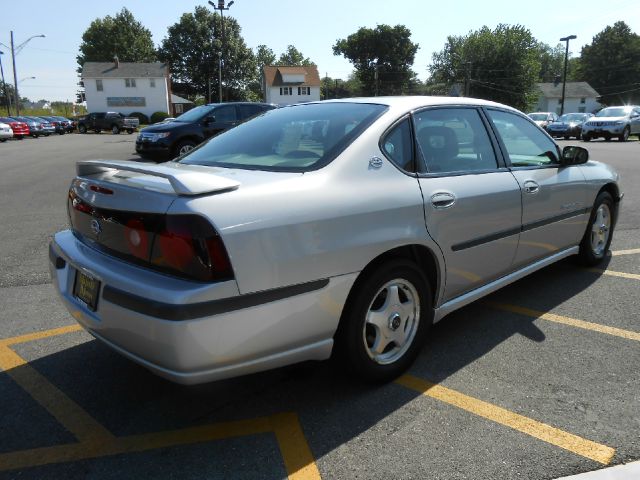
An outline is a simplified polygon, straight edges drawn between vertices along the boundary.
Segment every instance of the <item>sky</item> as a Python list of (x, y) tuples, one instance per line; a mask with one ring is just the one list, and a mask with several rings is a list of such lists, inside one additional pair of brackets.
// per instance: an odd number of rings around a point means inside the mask
[[(458, 0), (453, 4), (428, 0), (344, 0), (338, 3), (283, 0), (272, 2), (253, 0), (236, 0), (228, 13), (239, 22), (246, 44), (253, 49), (261, 44), (268, 45), (278, 57), (291, 44), (318, 65), (320, 75), (346, 79), (353, 70), (347, 59), (333, 55), (332, 47), (338, 39), (345, 38), (362, 27), (373, 28), (378, 24), (405, 25), (412, 33), (411, 40), (420, 45), (413, 68), (422, 80), (426, 79), (432, 54), (442, 49), (449, 35), (461, 36), (485, 26), (492, 28), (501, 23), (526, 26), (537, 40), (555, 46), (561, 36), (578, 35), (570, 44), (570, 51), (579, 54), (581, 47), (592, 42), (593, 37), (607, 26), (623, 19), (634, 32), (640, 34), (640, 0), (583, 0), (576, 2), (557, 0), (539, 0), (525, 3), (517, 0)], [(177, 22), (183, 13), (192, 12), (197, 5), (208, 6), (206, 0), (113, 0), (106, 2), (31, 0), (26, 4), (13, 0), (0, 0), (0, 43), (10, 46), (10, 31), (14, 30), (14, 42), (18, 45), (33, 35), (45, 34), (47, 38), (33, 38), (16, 57), (19, 94), (35, 101), (40, 99), (74, 101), (77, 88), (76, 58), (83, 33), (94, 19), (116, 14), (125, 6), (151, 31), (154, 43), (158, 46), (167, 33), (167, 28)], [(0, 44), (5, 80), (13, 84), (10, 49)]]

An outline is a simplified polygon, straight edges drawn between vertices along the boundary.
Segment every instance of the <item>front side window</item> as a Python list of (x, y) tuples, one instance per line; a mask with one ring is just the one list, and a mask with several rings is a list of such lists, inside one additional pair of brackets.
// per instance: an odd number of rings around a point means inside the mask
[(292, 95), (292, 87), (280, 87), (280, 95), (284, 96), (288, 95)]
[(407, 171), (414, 171), (413, 162), (413, 146), (410, 123), (409, 119), (405, 119), (397, 125), (386, 135), (381, 143), (382, 149), (388, 158), (389, 158), (400, 168)]
[(235, 106), (231, 105), (228, 105), (215, 108), (211, 114), (215, 117), (215, 122), (232, 122), (237, 120), (237, 118)]
[(553, 141), (538, 129), (536, 125), (514, 113), (496, 110), (488, 110), (488, 114), (495, 128), (502, 139), (512, 166), (516, 167), (543, 166), (557, 164), (559, 156), (558, 148)]
[(468, 172), (492, 170), (497, 168), (497, 160), (487, 132), (479, 113), (476, 109), (468, 108), (441, 108), (425, 110), (414, 114), (414, 118), (417, 143), (429, 173), (441, 173)]
[(103, 81), (101, 79), (97, 79), (96, 82), (96, 87), (97, 91), (103, 91)]
[(180, 160), (181, 163), (232, 168), (278, 171), (309, 171), (327, 164), (363, 132), (387, 107), (381, 104), (345, 103), (309, 103), (271, 110), (217, 136), (194, 150)]

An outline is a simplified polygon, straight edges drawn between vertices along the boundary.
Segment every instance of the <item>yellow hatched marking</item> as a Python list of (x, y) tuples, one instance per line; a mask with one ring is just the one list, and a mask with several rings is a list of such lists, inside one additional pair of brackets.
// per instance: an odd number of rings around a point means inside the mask
[(537, 318), (553, 322), (588, 330), (636, 341), (640, 341), (640, 333), (581, 320), (559, 315), (534, 310), (523, 307), (507, 304), (503, 304), (491, 302), (484, 302), (485, 305), (496, 309), (527, 316), (533, 318)]
[(6, 372), (12, 379), (26, 391), (81, 442), (101, 442), (113, 440), (113, 435), (67, 396), (32, 367), (21, 357), (9, 348), (5, 346), (0, 346), (0, 368)]
[(219, 423), (176, 430), (120, 437), (116, 437), (32, 367), (8, 346), (69, 333), (80, 330), (81, 326), (73, 325), (0, 340), (0, 367), (78, 439), (79, 443), (38, 448), (0, 454), (0, 471), (34, 467), (55, 463), (70, 462), (101, 457), (147, 451), (157, 449), (273, 432), (280, 448), (289, 480), (320, 480), (320, 474), (297, 417), (296, 413), (286, 413), (246, 420)]
[(609, 270), (596, 269), (594, 268), (592, 269), (587, 269), (588, 271), (601, 274), (618, 277), (636, 280), (640, 280), (640, 274), (634, 274)]
[(613, 256), (628, 255), (636, 254), (640, 254), (640, 248), (638, 249), (629, 249), (625, 250), (611, 251), (611, 255)]
[(597, 462), (605, 465), (610, 463), (615, 453), (613, 448), (585, 439), (532, 419), (450, 389), (418, 378), (410, 375), (404, 375), (395, 382), (399, 384), (427, 396), (457, 407), (474, 414), (508, 427)]

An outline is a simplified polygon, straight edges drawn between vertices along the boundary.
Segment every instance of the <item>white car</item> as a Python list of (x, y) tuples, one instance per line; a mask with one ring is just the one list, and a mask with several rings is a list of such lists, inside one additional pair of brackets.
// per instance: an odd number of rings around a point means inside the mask
[(8, 139), (13, 138), (13, 132), (11, 128), (8, 124), (2, 123), (0, 123), (0, 142), (4, 142)]
[(627, 141), (630, 135), (640, 135), (640, 106), (616, 106), (604, 108), (593, 117), (583, 124), (582, 131), (582, 140), (589, 141), (594, 138), (602, 137), (607, 141), (616, 136), (619, 141)]

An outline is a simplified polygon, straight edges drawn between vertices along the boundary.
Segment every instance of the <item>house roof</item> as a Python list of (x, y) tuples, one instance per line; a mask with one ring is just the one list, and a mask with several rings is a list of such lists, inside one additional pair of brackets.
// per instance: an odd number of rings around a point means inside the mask
[(174, 104), (192, 104), (195, 103), (187, 99), (181, 97), (172, 93), (171, 96), (171, 103)]
[(84, 62), (81, 78), (155, 78), (168, 76), (168, 69), (166, 63), (156, 62), (148, 63), (126, 62), (119, 62), (119, 67), (113, 62)]
[[(596, 98), (601, 95), (586, 82), (567, 82), (565, 90), (565, 98)], [(553, 83), (537, 83), (537, 85), (544, 97), (549, 98), (562, 98), (562, 83), (555, 84)]]
[[(263, 66), (263, 73), (265, 80), (267, 86), (288, 86), (292, 85), (299, 86), (320, 86), (321, 82), (316, 64), (307, 66)], [(282, 78), (283, 74), (296, 75), (305, 74), (305, 82), (284, 82)]]

